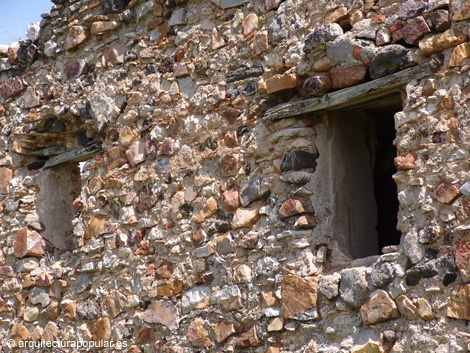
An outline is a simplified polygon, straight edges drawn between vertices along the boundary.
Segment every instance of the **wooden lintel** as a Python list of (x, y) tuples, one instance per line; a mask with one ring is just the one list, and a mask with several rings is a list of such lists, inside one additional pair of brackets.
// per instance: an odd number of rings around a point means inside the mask
[(337, 91), (328, 93), (321, 97), (310, 98), (306, 98), (291, 102), (284, 103), (267, 110), (263, 119), (272, 121), (299, 115), (306, 113), (324, 110), (335, 110), (355, 105), (389, 95), (389, 94), (397, 91), (411, 81), (417, 79), (432, 75), (429, 65), (426, 63), (403, 70), (391, 75)]
[(89, 146), (80, 148), (54, 156), (47, 160), (43, 168), (49, 168), (63, 163), (70, 162), (78, 162), (83, 161), (88, 159), (100, 151), (102, 148), (98, 145), (94, 144)]

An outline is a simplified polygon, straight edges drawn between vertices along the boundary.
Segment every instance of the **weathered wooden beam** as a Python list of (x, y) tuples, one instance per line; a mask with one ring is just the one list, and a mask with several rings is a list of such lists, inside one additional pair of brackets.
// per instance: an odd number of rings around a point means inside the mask
[(49, 168), (63, 163), (70, 162), (78, 162), (86, 160), (101, 150), (101, 146), (94, 144), (89, 146), (80, 148), (67, 152), (51, 157), (45, 164), (42, 168)]
[(385, 96), (397, 91), (402, 87), (414, 79), (418, 79), (432, 75), (429, 65), (427, 63), (403, 70), (391, 75), (361, 84), (326, 94), (322, 97), (306, 98), (291, 102), (281, 104), (267, 110), (263, 120), (277, 120), (306, 113), (323, 110), (335, 110), (355, 105)]
[(28, 153), (28, 155), (33, 156), (53, 156), (61, 154), (66, 152), (66, 150), (65, 146), (51, 146), (37, 151), (35, 151)]

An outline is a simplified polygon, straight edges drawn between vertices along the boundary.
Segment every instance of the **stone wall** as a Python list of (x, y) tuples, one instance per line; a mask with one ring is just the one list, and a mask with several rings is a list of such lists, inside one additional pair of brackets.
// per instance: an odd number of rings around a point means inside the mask
[[(262, 0), (52, 0), (55, 4), (39, 25), (28, 27), (29, 40), (0, 47), (0, 129), (0, 343), (5, 352), (12, 351), (7, 341), (124, 341), (128, 352), (393, 352), (468, 352), (469, 337), (466, 320), (470, 320), (469, 229), (470, 202), (469, 37), (470, 8), (465, 0), (349, 1)], [(369, 99), (367, 93), (343, 108), (334, 101), (388, 77), (392, 83), (413, 67), (422, 68), (420, 77), (412, 77), (393, 92), (402, 104), (395, 116), (397, 158), (394, 179), (398, 186), (400, 244), (387, 246), (383, 254), (360, 258), (371, 239), (360, 234), (374, 232), (375, 214), (364, 156), (373, 157), (368, 133), (357, 127), (371, 107), (390, 106), (388, 98)], [(282, 116), (271, 114), (280, 107), (306, 107)]]

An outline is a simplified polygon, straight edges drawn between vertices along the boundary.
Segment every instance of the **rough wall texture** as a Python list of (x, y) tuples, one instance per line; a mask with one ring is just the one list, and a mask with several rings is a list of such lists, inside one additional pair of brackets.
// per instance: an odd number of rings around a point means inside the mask
[[(470, 310), (469, 219), (470, 210), (469, 31), (470, 8), (465, 0), (351, 1), (260, 0), (166, 1), (142, 0), (56, 0), (51, 12), (44, 15), (39, 29), (33, 26), (28, 31), (30, 40), (1, 48), (0, 59), (0, 212), (0, 346), (9, 352), (8, 341), (125, 341), (129, 352), (468, 352)], [(343, 154), (339, 148), (348, 128), (334, 120), (341, 116), (324, 111), (269, 120), (266, 111), (278, 104), (327, 94), (428, 63), (431, 72), (402, 86), (402, 111), (395, 114), (399, 211), (398, 227), (402, 234), (400, 245), (386, 247), (385, 254), (356, 259), (361, 238), (351, 241), (346, 230), (350, 212), (363, 213), (365, 223), (375, 219), (375, 213), (344, 203), (343, 185), (353, 185), (350, 162), (362, 165), (351, 150)], [(354, 151), (367, 150), (367, 134), (351, 129)], [(342, 111), (342, 119), (354, 119), (353, 111)]]

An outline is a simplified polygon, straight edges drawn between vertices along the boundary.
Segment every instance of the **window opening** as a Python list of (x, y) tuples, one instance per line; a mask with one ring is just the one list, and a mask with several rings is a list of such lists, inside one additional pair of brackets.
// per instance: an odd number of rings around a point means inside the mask
[(335, 237), (352, 258), (357, 259), (379, 254), (384, 246), (399, 245), (401, 234), (396, 228), (399, 205), (398, 201), (396, 183), (392, 177), (396, 172), (394, 161), (396, 154), (396, 149), (393, 144), (396, 134), (394, 124), (394, 114), (401, 110), (401, 105), (396, 106), (397, 100), (393, 99), (387, 101), (389, 105), (384, 105), (377, 102), (369, 102), (354, 109), (332, 111), (328, 113), (328, 123), (329, 129), (332, 196), (334, 200), (334, 215), (335, 219), (333, 227)]

